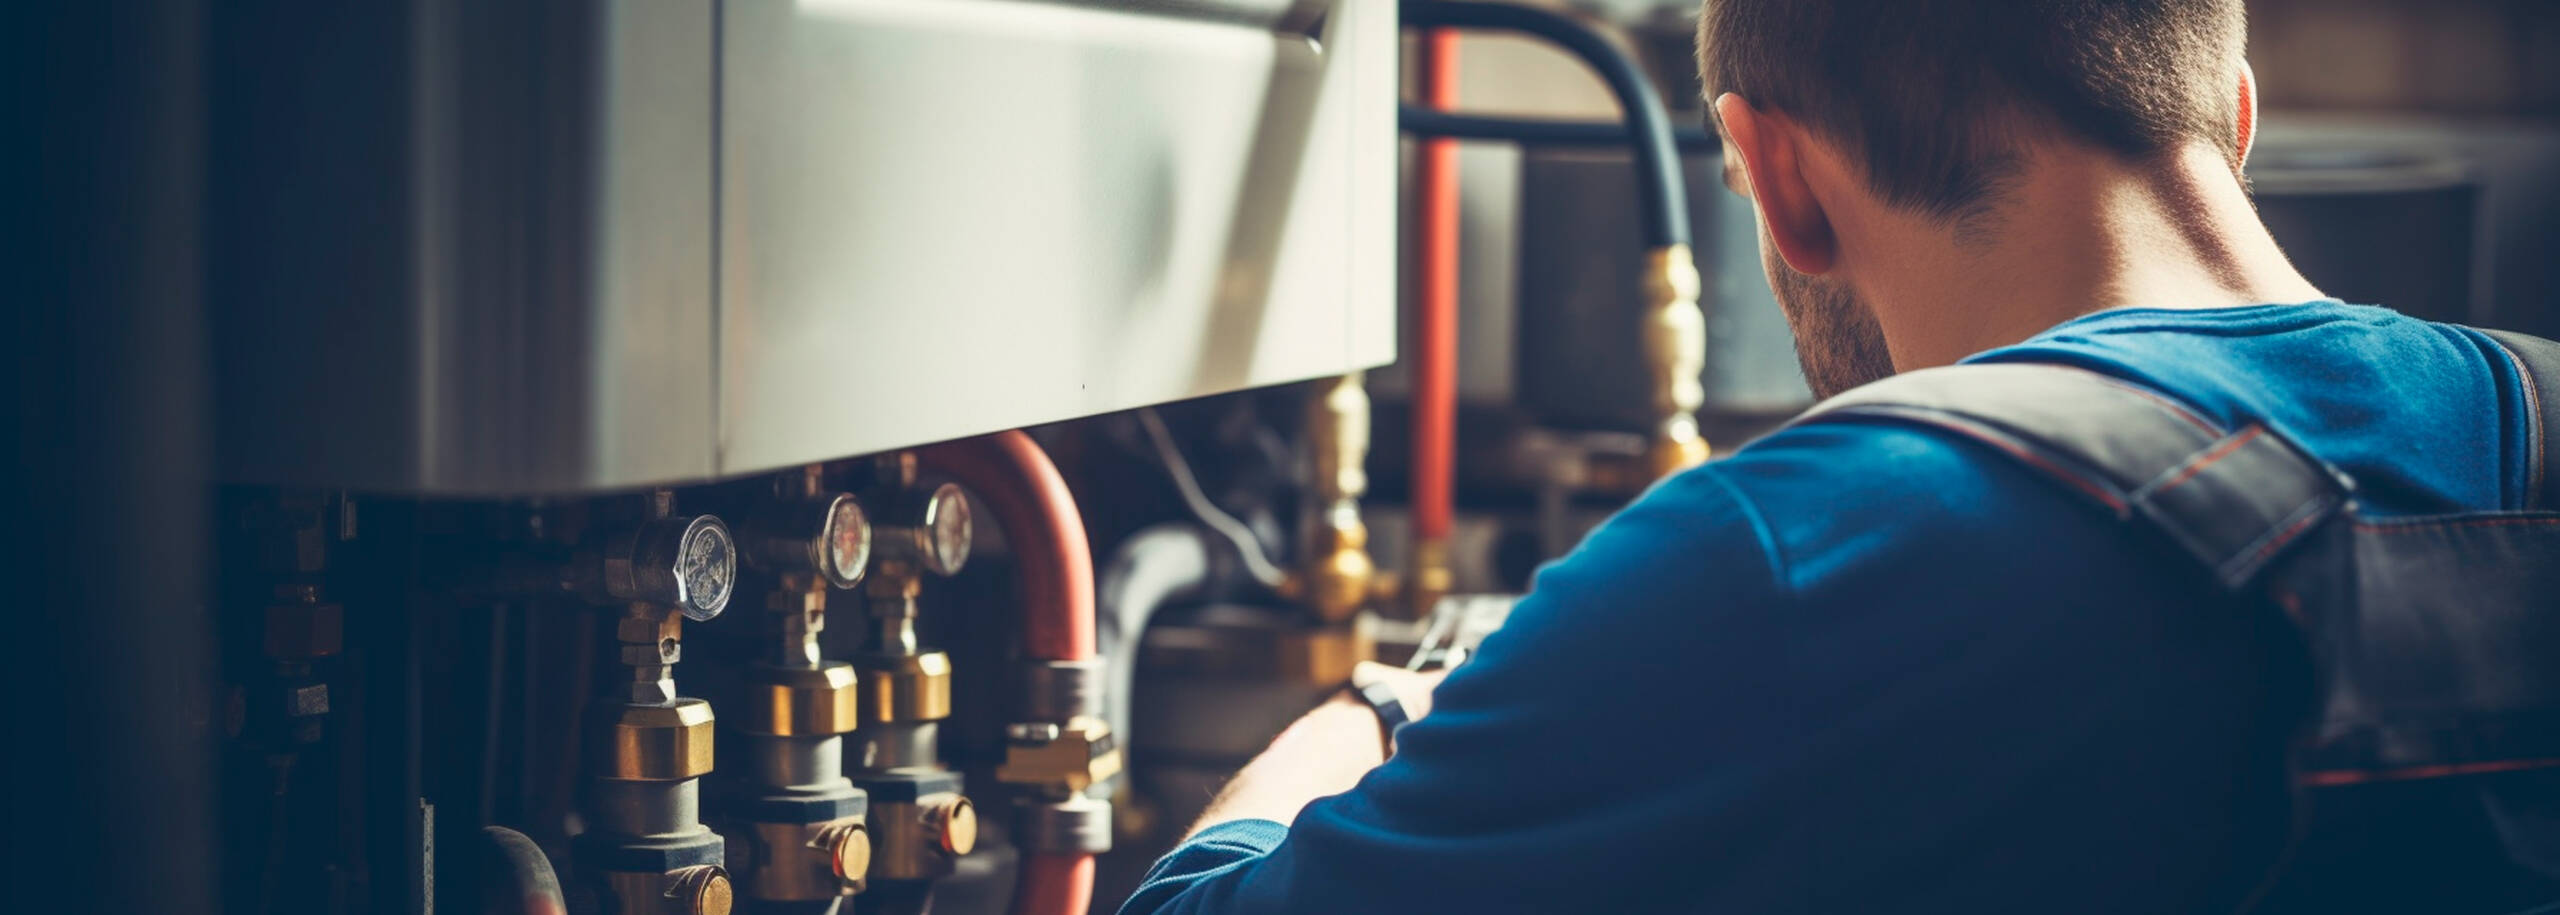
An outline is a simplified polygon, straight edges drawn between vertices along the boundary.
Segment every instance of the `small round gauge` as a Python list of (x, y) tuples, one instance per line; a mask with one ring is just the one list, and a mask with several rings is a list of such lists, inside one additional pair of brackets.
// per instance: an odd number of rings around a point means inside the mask
[(716, 618), (725, 608), (734, 585), (737, 554), (726, 525), (714, 516), (704, 515), (694, 519), (683, 532), (677, 552), (674, 573), (679, 593), (676, 605), (686, 618), (698, 621)]
[(922, 530), (923, 566), (937, 575), (953, 575), (964, 565), (969, 555), (973, 534), (971, 512), (967, 495), (959, 486), (947, 483), (938, 487), (928, 500)]
[(828, 505), (818, 538), (812, 543), (812, 561), (819, 571), (835, 589), (850, 588), (861, 580), (870, 557), (872, 532), (868, 518), (857, 500), (849, 494), (838, 494)]

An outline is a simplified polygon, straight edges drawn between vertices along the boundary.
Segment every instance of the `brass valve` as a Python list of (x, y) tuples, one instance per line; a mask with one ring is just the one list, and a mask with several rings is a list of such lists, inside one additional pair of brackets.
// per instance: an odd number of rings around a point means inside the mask
[(1343, 621), (1368, 603), (1378, 572), (1368, 550), (1368, 532), (1359, 514), (1359, 500), (1368, 486), (1365, 463), (1369, 449), (1370, 403), (1360, 372), (1329, 380), (1307, 408), (1306, 425), (1313, 472), (1315, 515), (1307, 537), (1307, 559), (1291, 589), (1322, 621)]
[(1656, 418), (1647, 455), (1652, 474), (1658, 479), (1705, 462), (1711, 452), (1698, 427), (1695, 413), (1705, 404), (1701, 376), (1705, 368), (1706, 328), (1704, 316), (1697, 303), (1702, 284), (1690, 248), (1686, 244), (1661, 247), (1648, 253), (1643, 282), (1647, 310), (1643, 325), (1643, 348), (1652, 382), (1652, 405)]

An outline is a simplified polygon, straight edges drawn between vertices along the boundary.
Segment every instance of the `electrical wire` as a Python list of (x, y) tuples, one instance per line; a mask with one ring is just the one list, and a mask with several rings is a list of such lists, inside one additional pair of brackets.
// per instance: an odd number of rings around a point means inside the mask
[(1138, 409), (1138, 418), (1146, 431), (1153, 447), (1187, 506), (1201, 522), (1233, 543), (1250, 575), (1266, 587), (1280, 588), (1287, 574), (1271, 561), (1258, 538), (1245, 523), (1226, 512), (1208, 498), (1159, 415), (1151, 407)]

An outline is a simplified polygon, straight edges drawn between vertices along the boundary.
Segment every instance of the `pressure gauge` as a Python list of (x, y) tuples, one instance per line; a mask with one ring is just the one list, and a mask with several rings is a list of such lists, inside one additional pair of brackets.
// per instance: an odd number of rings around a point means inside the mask
[(858, 501), (851, 494), (838, 494), (827, 502), (818, 535), (810, 543), (810, 560), (817, 570), (836, 588), (850, 588), (860, 581), (870, 558), (872, 535), (870, 523)]
[(923, 494), (902, 494), (880, 520), (873, 533), (880, 560), (885, 563), (903, 563), (945, 577), (955, 573), (965, 564), (970, 550), (973, 532), (968, 498), (959, 486), (945, 483)]
[(699, 621), (716, 617), (727, 605), (736, 576), (737, 552), (727, 527), (718, 517), (705, 515), (654, 520), (613, 539), (602, 557), (602, 584), (607, 595), (613, 599), (651, 602), (673, 606), (686, 617)]
[(676, 605), (686, 617), (699, 621), (715, 617), (725, 609), (735, 580), (736, 554), (726, 526), (716, 517), (706, 515), (695, 518), (685, 529), (675, 571), (681, 585)]

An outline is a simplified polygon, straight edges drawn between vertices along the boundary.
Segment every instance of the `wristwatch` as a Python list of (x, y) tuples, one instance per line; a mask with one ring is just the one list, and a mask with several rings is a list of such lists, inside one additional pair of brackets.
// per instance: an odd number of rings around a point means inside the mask
[(1354, 695), (1369, 705), (1378, 718), (1383, 755), (1391, 757), (1395, 749), (1395, 734), (1411, 720), (1392, 685), (1384, 680), (1375, 680), (1364, 684), (1355, 676), (1347, 688)]

